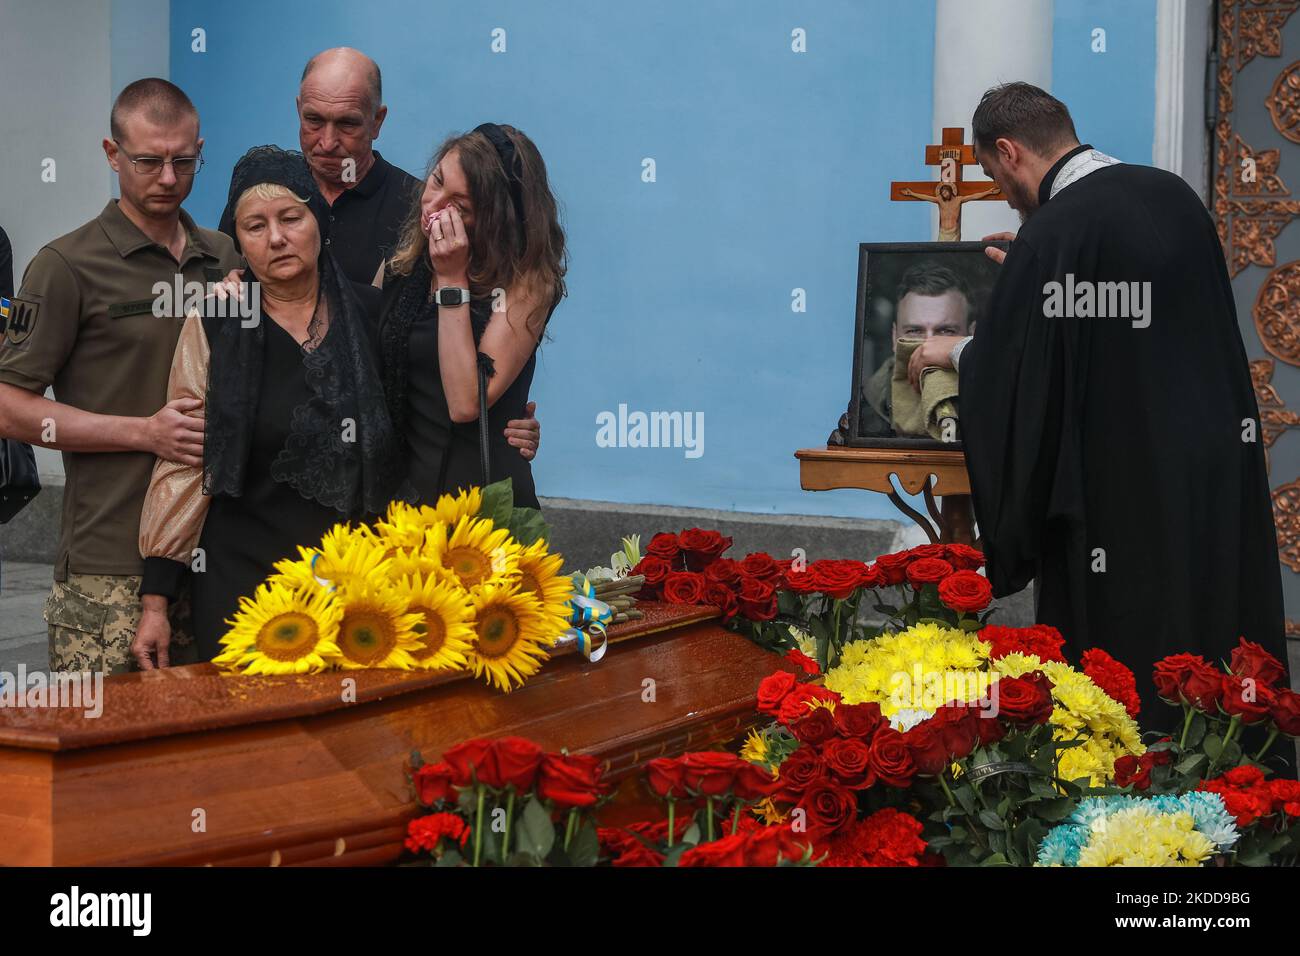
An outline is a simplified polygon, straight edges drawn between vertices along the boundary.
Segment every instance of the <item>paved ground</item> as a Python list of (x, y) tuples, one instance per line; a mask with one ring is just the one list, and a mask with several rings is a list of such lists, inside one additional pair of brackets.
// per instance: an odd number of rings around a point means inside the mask
[(42, 618), (42, 610), (52, 582), (52, 565), (15, 562), (4, 562), (0, 572), (0, 670), (14, 672), (20, 662), (25, 664), (28, 671), (48, 669), (46, 626)]

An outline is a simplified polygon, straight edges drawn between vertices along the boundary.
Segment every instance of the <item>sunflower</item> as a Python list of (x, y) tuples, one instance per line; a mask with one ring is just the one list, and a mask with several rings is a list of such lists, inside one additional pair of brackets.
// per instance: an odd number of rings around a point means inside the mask
[(441, 495), (437, 500), (433, 509), (437, 519), (450, 525), (455, 525), (463, 518), (477, 516), (481, 510), (483, 502), (481, 490), (477, 487), (472, 487), (468, 490), (458, 489), (459, 493), (455, 496), (448, 494)]
[(539, 612), (535, 599), (519, 590), (517, 582), (487, 582), (469, 593), (475, 613), (476, 640), (468, 657), (476, 677), (486, 674), (489, 682), (508, 692), (538, 671), (556, 634), (547, 626), (546, 617)]
[(390, 552), (403, 551), (417, 551), (422, 548), (427, 531), (439, 521), (433, 509), (423, 506), (417, 507), (395, 499), (390, 504), (384, 517), (374, 523), (376, 536)]
[(340, 590), (343, 612), (338, 630), (339, 664), (343, 669), (374, 668), (393, 668), (407, 670), (416, 666), (415, 654), (421, 647), (420, 638), (415, 629), (421, 622), (421, 615), (408, 611), (402, 593), (377, 581), (365, 582), (358, 581), (348, 585)]
[(548, 553), (546, 542), (540, 539), (518, 552), (521, 591), (531, 593), (538, 599), (544, 611), (558, 614), (567, 620), (568, 614), (567, 604), (573, 593), (573, 578), (561, 573), (562, 555)]
[(354, 527), (344, 524), (333, 526), (323, 537), (319, 546), (314, 549), (299, 548), (301, 558), (310, 564), (314, 578), (324, 587), (343, 587), (385, 576), (388, 557), (384, 543), (366, 526)]
[(464, 668), (468, 662), (467, 654), (471, 651), (474, 635), (472, 607), (464, 590), (437, 577), (416, 576), (403, 578), (394, 590), (406, 600), (407, 610), (420, 616), (420, 622), (413, 626), (420, 646), (410, 653), (418, 666), (435, 670)]
[(228, 632), (221, 640), (226, 649), (213, 660), (217, 666), (250, 674), (300, 674), (323, 671), (339, 658), (340, 648), (336, 642), (343, 613), (342, 607), (331, 593), (313, 584), (291, 587), (280, 581), (260, 585), (252, 598), (243, 597)]
[(491, 520), (463, 517), (453, 526), (438, 524), (429, 530), (426, 540), (426, 556), (431, 557), (456, 576), (462, 587), (469, 590), (487, 583), (501, 583), (508, 580), (517, 581), (519, 574), (519, 546), (511, 537), (507, 529), (497, 529)]

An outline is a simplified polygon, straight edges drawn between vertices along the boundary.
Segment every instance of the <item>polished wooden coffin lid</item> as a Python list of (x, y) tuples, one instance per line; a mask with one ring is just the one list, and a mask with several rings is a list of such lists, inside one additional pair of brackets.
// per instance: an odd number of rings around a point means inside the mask
[[(505, 695), (464, 674), (357, 671), (278, 677), (225, 676), (207, 664), (105, 679), (102, 715), (94, 720), (61, 708), (0, 710), (0, 863), (75, 865), (126, 864), (362, 864), (388, 862), (400, 856), (405, 821), (417, 811), (406, 770), (412, 748), (435, 760), (448, 747), (475, 736), (525, 735), (547, 749), (589, 753), (605, 758), (608, 777), (624, 787), (618, 802), (601, 815), (602, 824), (638, 816), (654, 806), (639, 789), (638, 771), (648, 760), (733, 740), (760, 720), (754, 709), (757, 682), (786, 662), (717, 624), (718, 609), (645, 602), (643, 619), (610, 628), (611, 645), (604, 660), (593, 664), (574, 651), (555, 656), (525, 687)], [(344, 679), (355, 680), (355, 703), (343, 700)]]

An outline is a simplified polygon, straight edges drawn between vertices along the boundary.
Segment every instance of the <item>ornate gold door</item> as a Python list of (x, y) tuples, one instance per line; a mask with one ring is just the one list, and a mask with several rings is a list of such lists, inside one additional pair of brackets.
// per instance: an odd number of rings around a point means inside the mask
[(1216, 33), (1213, 210), (1232, 278), (1236, 304), (1260, 406), (1262, 439), (1267, 448), (1286, 604), (1288, 636), (1300, 637), (1300, 436), (1288, 433), (1300, 426), (1300, 15), (1300, 0), (1219, 0)]

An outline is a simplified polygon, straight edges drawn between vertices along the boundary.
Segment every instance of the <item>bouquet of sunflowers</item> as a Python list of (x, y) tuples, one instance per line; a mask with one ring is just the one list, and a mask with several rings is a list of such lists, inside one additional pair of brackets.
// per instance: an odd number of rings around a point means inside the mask
[(515, 508), (509, 479), (487, 486), (440, 497), (433, 507), (393, 501), (384, 517), (371, 524), (336, 524), (315, 547), (298, 547), (299, 557), (278, 562), (272, 575), (251, 596), (242, 597), (215, 665), (246, 674), (305, 674), (331, 669), (387, 668), (470, 671), (507, 693), (538, 672), (553, 642), (567, 629), (573, 580), (561, 572), (562, 556), (548, 552), (545, 525), (536, 509)]

